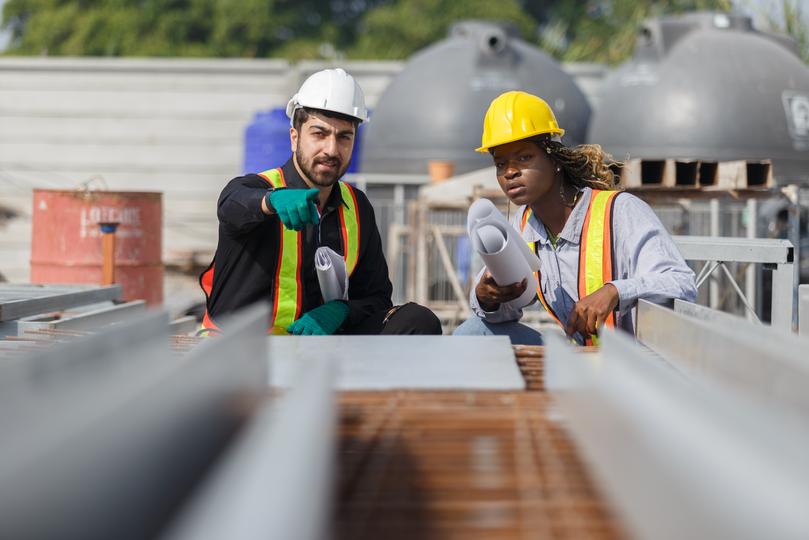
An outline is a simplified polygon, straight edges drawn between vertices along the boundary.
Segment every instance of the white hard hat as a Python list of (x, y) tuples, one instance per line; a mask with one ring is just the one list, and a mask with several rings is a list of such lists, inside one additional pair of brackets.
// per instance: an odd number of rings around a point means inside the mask
[(306, 79), (298, 91), (289, 101), (286, 108), (286, 113), (292, 123), (295, 111), (300, 108), (304, 107), (334, 112), (357, 118), (361, 123), (368, 120), (363, 91), (350, 74), (346, 73), (342, 68), (324, 70), (314, 73)]

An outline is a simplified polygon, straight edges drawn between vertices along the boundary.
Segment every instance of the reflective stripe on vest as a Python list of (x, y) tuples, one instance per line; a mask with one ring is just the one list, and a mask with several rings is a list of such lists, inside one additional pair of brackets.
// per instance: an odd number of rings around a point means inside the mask
[(212, 291), (215, 264), (213, 261), (199, 278), (199, 283), (205, 294), (206, 298), (206, 308), (201, 325), (197, 332), (197, 335), (206, 337), (210, 335), (215, 335), (222, 331), (216, 324), (210, 316), (207, 309), (207, 305)]
[[(593, 190), (582, 229), (579, 250), (578, 288), (579, 300), (593, 293), (613, 279), (612, 211), (618, 191)], [(538, 287), (537, 296), (541, 304), (560, 326), (564, 326), (543, 296), (541, 282), (541, 273), (537, 272)], [(520, 232), (524, 230), (532, 211), (527, 206), (521, 220)], [(616, 324), (614, 311), (605, 319), (605, 324), (612, 327)], [(598, 344), (596, 335), (585, 338), (585, 345)], [(535, 242), (527, 242), (532, 251), (536, 252)]]
[[(278, 220), (280, 230), (279, 259), (276, 272), (270, 333), (285, 334), (287, 327), (301, 315), (302, 301), (302, 291), (300, 266), (302, 258), (301, 252), (302, 248), (301, 232), (288, 229)], [(356, 195), (351, 187), (339, 181), (343, 203), (338, 210), (347, 272), (350, 277), (358, 262), (360, 239), (360, 224), (357, 209)], [(275, 188), (286, 187), (283, 171), (279, 168), (266, 171), (259, 174)]]
[[(278, 222), (279, 232), (279, 256), (274, 280), (273, 307), (270, 322), (270, 333), (286, 333), (286, 327), (299, 317), (301, 304), (302, 290), (300, 278), (301, 245), (301, 232), (285, 228), (279, 218)], [(259, 174), (275, 188), (287, 187), (282, 170), (279, 168), (266, 171)]]
[(339, 214), (343, 241), (344, 255), (347, 270), (349, 277), (353, 272), (357, 263), (359, 254), (360, 234), (360, 222), (358, 217), (356, 196), (352, 187), (342, 182), (339, 182), (342, 198), (346, 204), (339, 206)]

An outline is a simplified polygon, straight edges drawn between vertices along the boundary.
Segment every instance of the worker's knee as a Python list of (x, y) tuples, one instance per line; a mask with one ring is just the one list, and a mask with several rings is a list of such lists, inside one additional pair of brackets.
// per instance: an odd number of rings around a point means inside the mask
[(490, 323), (485, 321), (477, 316), (473, 316), (456, 328), (452, 335), (459, 336), (490, 336), (503, 335), (508, 336), (513, 344), (530, 345), (543, 345), (543, 340), (541, 334), (536, 330), (518, 322), (514, 321), (498, 323)]
[(485, 323), (482, 319), (476, 316), (472, 316), (455, 328), (452, 335), (457, 336), (473, 336), (496, 335)]
[(391, 317), (387, 321), (382, 332), (384, 334), (428, 335), (442, 335), (442, 330), (441, 323), (437, 316), (429, 309), (413, 302), (401, 305)]

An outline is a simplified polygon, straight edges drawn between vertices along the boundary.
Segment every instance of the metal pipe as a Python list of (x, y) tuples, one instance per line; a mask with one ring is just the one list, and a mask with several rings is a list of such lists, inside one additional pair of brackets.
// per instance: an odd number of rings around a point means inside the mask
[[(757, 274), (755, 265), (748, 264), (745, 273), (745, 294), (747, 299), (754, 309), (752, 313), (748, 312), (747, 316), (748, 320), (759, 320), (758, 315), (755, 310), (756, 306), (756, 278)], [(747, 202), (746, 206), (747, 222), (747, 238), (752, 239), (756, 238), (757, 234), (757, 224), (758, 204), (756, 199), (751, 198)]]
[[(710, 200), (709, 204), (710, 208), (710, 233), (712, 237), (718, 237), (721, 235), (720, 222), (720, 209), (719, 200), (715, 198)], [(710, 280), (709, 299), (709, 304), (711, 308), (718, 309), (720, 301), (719, 288), (719, 281), (718, 276), (712, 275)]]
[(115, 234), (117, 229), (118, 223), (114, 222), (104, 222), (99, 224), (102, 235), (102, 285), (112, 285), (115, 281)]

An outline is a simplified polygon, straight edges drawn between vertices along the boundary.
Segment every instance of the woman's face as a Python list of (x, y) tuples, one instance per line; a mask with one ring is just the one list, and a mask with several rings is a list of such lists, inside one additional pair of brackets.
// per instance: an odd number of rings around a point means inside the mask
[(550, 192), (555, 189), (556, 167), (552, 159), (533, 142), (529, 141), (517, 141), (495, 147), (492, 152), (497, 178), (501, 188), (508, 198), (516, 205), (531, 205)]

